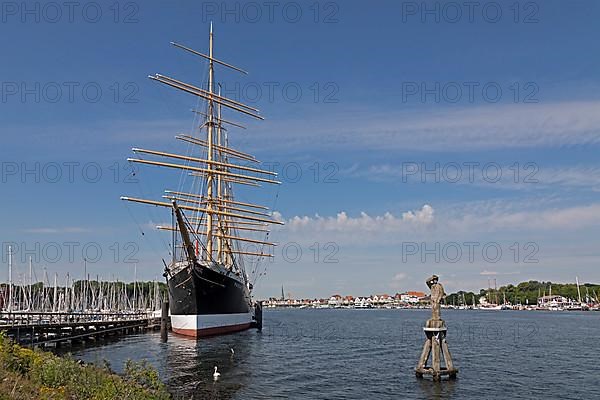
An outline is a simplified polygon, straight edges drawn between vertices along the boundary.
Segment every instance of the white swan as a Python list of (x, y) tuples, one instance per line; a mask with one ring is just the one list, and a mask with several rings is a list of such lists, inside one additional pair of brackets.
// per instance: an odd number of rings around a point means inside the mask
[(214, 369), (213, 377), (216, 381), (218, 379), (221, 374), (218, 372), (217, 371), (217, 366), (215, 366)]

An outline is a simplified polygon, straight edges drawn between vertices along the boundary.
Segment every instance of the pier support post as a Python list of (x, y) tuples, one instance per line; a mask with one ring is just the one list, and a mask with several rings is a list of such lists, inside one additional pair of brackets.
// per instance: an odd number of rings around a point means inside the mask
[(262, 303), (258, 301), (255, 305), (255, 327), (260, 331), (262, 331)]
[(169, 304), (168, 302), (164, 302), (162, 303), (161, 314), (161, 341), (163, 342), (167, 342), (168, 338), (168, 318)]

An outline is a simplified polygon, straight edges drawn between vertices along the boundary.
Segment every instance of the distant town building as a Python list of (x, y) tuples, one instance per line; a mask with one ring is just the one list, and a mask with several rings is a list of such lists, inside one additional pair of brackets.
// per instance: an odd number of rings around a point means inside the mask
[(426, 297), (426, 294), (423, 292), (413, 291), (409, 291), (404, 293), (400, 294), (400, 301), (404, 303), (415, 304), (419, 303), (422, 299)]
[(429, 301), (429, 296), (423, 292), (415, 291), (410, 291), (393, 295), (385, 294), (381, 294), (365, 296), (358, 296), (334, 294), (327, 299), (292, 299), (289, 294), (286, 298), (282, 287), (282, 292), (281, 297), (272, 297), (263, 302), (265, 307), (318, 308), (400, 308), (426, 307)]
[(328, 305), (331, 307), (341, 307), (342, 303), (342, 296), (337, 294), (332, 296), (331, 296), (328, 302)]

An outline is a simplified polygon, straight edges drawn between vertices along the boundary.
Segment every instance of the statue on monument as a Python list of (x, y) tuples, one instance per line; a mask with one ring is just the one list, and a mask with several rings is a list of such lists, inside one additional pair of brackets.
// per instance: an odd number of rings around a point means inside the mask
[(440, 328), (446, 325), (441, 318), (441, 302), (445, 296), (444, 287), (438, 282), (439, 278), (437, 275), (433, 275), (425, 281), (429, 289), (430, 287), (431, 293), (430, 297), (431, 301), (432, 315), (431, 319), (427, 321), (427, 327), (434, 328)]
[[(425, 281), (431, 292), (430, 298), (431, 300), (432, 316), (426, 323), (424, 330), (426, 338), (420, 358), (415, 371), (417, 377), (421, 378), (425, 375), (431, 375), (434, 381), (439, 381), (443, 376), (447, 376), (451, 379), (455, 379), (459, 369), (454, 367), (446, 339), (447, 329), (444, 320), (441, 319), (441, 302), (444, 298), (445, 294), (443, 286), (438, 282), (439, 278), (437, 275), (433, 275)], [(430, 356), (431, 354), (431, 366), (427, 365)], [(446, 365), (443, 367), (442, 359)]]

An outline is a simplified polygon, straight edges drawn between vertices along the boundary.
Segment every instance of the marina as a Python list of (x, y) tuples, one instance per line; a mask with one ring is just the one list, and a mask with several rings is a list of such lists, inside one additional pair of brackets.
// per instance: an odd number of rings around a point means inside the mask
[(38, 281), (35, 267), (30, 256), (27, 275), (21, 273), (19, 281), (13, 281), (12, 276), (16, 268), (13, 264), (12, 246), (8, 246), (8, 283), (0, 286), (0, 331), (15, 342), (29, 347), (71, 345), (75, 342), (95, 341), (108, 336), (120, 336), (152, 330), (161, 329), (161, 307), (165, 300), (164, 286), (156, 282), (133, 282), (129, 284), (117, 281), (109, 282), (97, 278), (93, 281), (87, 272), (87, 261), (83, 260), (83, 275), (86, 279), (74, 280), (68, 272), (61, 286), (56, 272), (51, 285), (47, 270), (44, 267), (43, 280)]
[(0, 115), (3, 129), (0, 162), (0, 400), (217, 400), (326, 399), (343, 400), (600, 399), (598, 356), (600, 352), (600, 253), (600, 159), (599, 34), (600, 2), (593, 0), (484, 2), (404, 1), (382, 0), (373, 4), (357, 1), (270, 2), (117, 1), (109, 2), (4, 2), (0, 8), (4, 37), (0, 44)]

